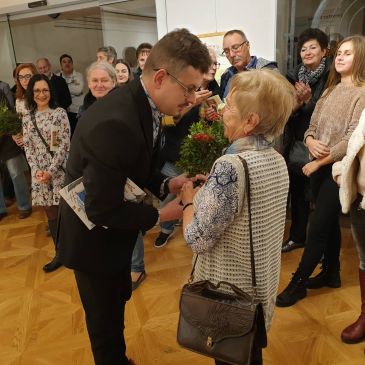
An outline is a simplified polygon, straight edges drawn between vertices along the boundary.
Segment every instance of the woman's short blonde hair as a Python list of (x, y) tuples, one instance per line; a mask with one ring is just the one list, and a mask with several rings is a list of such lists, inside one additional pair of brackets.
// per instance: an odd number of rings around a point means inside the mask
[(88, 82), (90, 79), (91, 72), (97, 69), (99, 69), (105, 71), (116, 84), (117, 82), (117, 77), (116, 72), (113, 66), (110, 64), (106, 62), (101, 62), (95, 61), (97, 62), (94, 62), (88, 67), (86, 71), (86, 77)]
[(275, 138), (281, 135), (294, 107), (294, 87), (278, 72), (273, 70), (261, 69), (242, 72), (233, 77), (230, 87), (230, 91), (231, 97), (242, 118), (247, 118), (252, 113), (258, 113), (260, 120), (253, 132), (255, 134), (262, 134), (266, 137), (271, 138)]

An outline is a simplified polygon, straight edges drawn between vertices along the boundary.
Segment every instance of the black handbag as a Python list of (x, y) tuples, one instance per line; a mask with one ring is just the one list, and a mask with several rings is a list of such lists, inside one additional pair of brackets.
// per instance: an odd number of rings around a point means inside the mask
[(247, 162), (240, 157), (245, 173), (247, 205), (248, 207), (251, 267), (253, 295), (246, 293), (235, 285), (222, 281), (215, 285), (208, 280), (192, 283), (198, 255), (196, 257), (188, 283), (183, 287), (180, 299), (180, 312), (177, 335), (177, 340), (180, 345), (185, 348), (230, 364), (241, 365), (246, 365), (250, 364), (253, 344), (262, 348), (267, 346), (266, 330), (262, 304), (257, 301), (256, 294), (257, 290), (253, 244), (250, 192), (250, 183)]
[(309, 151), (304, 142), (297, 140), (296, 140), (291, 147), (291, 148), (288, 155), (287, 162), (288, 170), (295, 173), (299, 175), (304, 175), (302, 171), (303, 166), (310, 162), (309, 155)]

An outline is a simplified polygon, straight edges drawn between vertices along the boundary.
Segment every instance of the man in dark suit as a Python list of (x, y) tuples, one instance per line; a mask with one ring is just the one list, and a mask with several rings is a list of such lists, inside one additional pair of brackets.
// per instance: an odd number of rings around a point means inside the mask
[(208, 51), (198, 38), (185, 30), (177, 30), (166, 35), (153, 48), (140, 78), (132, 81), (122, 88), (117, 88), (89, 108), (83, 115), (74, 134), (67, 166), (66, 184), (82, 176), (86, 192), (85, 206), (88, 217), (97, 226), (89, 231), (65, 202), (60, 203), (59, 250), (60, 261), (67, 267), (73, 269), (86, 316), (86, 322), (96, 365), (121, 365), (132, 364), (125, 355), (124, 326), (124, 307), (131, 294), (131, 282), (130, 271), (132, 251), (139, 231), (147, 231), (159, 222), (175, 219), (181, 216), (183, 210), (176, 199), (159, 210), (151, 206), (124, 201), (123, 191), (127, 177), (143, 188), (145, 187), (161, 198), (169, 192), (177, 193), (187, 178), (182, 176), (170, 179), (159, 173), (156, 164), (161, 129), (160, 122), (161, 114), (177, 115), (188, 105), (195, 102), (195, 92), (200, 87), (204, 73), (208, 71), (210, 60)]
[(52, 67), (50, 61), (46, 58), (39, 58), (36, 63), (36, 66), (39, 73), (45, 75), (49, 78), (54, 96), (57, 106), (61, 107), (67, 111), (68, 107), (72, 104), (72, 98), (68, 87), (66, 82), (63, 77), (57, 75), (52, 72)]

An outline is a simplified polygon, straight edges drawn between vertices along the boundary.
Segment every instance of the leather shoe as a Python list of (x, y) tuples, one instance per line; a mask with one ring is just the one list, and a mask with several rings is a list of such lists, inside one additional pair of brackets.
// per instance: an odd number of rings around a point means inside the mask
[(58, 259), (57, 256), (55, 256), (52, 261), (51, 261), (45, 265), (43, 267), (44, 272), (48, 273), (56, 270), (63, 265), (62, 264)]
[(306, 245), (304, 243), (298, 242), (294, 242), (294, 241), (290, 239), (285, 242), (284, 243), (281, 250), (282, 253), (290, 252), (291, 251), (298, 248), (302, 248)]
[(20, 219), (24, 219), (30, 216), (32, 212), (32, 209), (28, 209), (26, 210), (21, 210), (19, 213), (18, 218)]
[(138, 288), (141, 283), (145, 280), (146, 276), (146, 272), (144, 271), (142, 272), (141, 272), (136, 281), (132, 281), (132, 291), (133, 291)]

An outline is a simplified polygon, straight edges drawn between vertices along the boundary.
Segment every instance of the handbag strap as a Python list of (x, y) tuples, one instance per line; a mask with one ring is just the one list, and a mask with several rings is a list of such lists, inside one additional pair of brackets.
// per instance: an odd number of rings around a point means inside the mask
[[(253, 243), (252, 219), (251, 212), (251, 191), (250, 186), (249, 171), (248, 166), (246, 160), (238, 155), (239, 158), (243, 166), (245, 174), (245, 189), (247, 200), (247, 206), (249, 222), (249, 230), (250, 252), (251, 269), (252, 279), (252, 286), (255, 297), (257, 293), (256, 273)], [(194, 278), (194, 273), (197, 261), (199, 255), (197, 254), (195, 258), (194, 262), (188, 283), (191, 284)]]
[(252, 279), (252, 286), (255, 294), (256, 296), (256, 287), (257, 289), (256, 277), (255, 262), (253, 242), (252, 217), (251, 212), (251, 192), (250, 185), (249, 172), (248, 168), (247, 161), (240, 156), (238, 154), (238, 157), (240, 160), (243, 166), (245, 173), (245, 187), (247, 202), (247, 206), (249, 222), (249, 230), (250, 252), (251, 267)]
[(34, 112), (32, 112), (30, 113), (31, 117), (31, 120), (34, 127), (35, 128), (38, 135), (42, 142), (46, 148), (48, 153), (53, 157), (54, 155), (53, 151), (51, 151), (49, 146), (45, 140), (38, 127), (36, 121)]
[[(34, 112), (32, 112), (30, 113), (31, 117), (31, 120), (34, 127), (35, 128), (38, 135), (42, 142), (46, 148), (47, 152), (51, 155), (52, 158), (54, 156), (54, 152), (52, 151), (51, 150), (45, 139), (41, 133), (37, 125)], [(63, 166), (59, 166), (62, 171), (65, 172), (66, 172)]]

